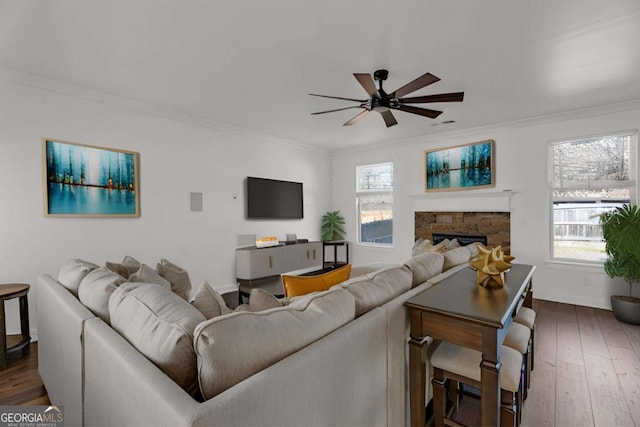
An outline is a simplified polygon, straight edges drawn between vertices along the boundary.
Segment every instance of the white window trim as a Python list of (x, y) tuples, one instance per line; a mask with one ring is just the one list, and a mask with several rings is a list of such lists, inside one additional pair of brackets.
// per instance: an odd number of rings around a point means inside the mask
[[(362, 242), (361, 237), (360, 208), (360, 198), (363, 196), (373, 196), (377, 195), (390, 194), (394, 200), (391, 206), (392, 218), (394, 217), (395, 211), (395, 165), (393, 160), (388, 160), (371, 163), (367, 163), (356, 165), (355, 205), (356, 221), (357, 237), (356, 244), (359, 246), (380, 249), (393, 249), (395, 246), (395, 230), (396, 224), (393, 220), (392, 233), (392, 243), (384, 243)], [(393, 169), (392, 188), (387, 190), (381, 189), (366, 189), (360, 190), (358, 187), (358, 169), (361, 167), (381, 165), (385, 164), (391, 164)]]
[[(556, 257), (554, 254), (554, 218), (553, 205), (554, 203), (553, 190), (566, 187), (559, 187), (550, 185), (552, 181), (551, 162), (552, 158), (551, 149), (553, 145), (578, 141), (608, 137), (625, 136), (632, 135), (632, 141), (630, 157), (630, 161), (634, 162), (635, 174), (625, 187), (630, 189), (630, 204), (637, 204), (638, 184), (637, 176), (640, 171), (640, 166), (638, 163), (638, 151), (640, 151), (640, 138), (638, 129), (631, 129), (622, 131), (610, 132), (579, 137), (556, 139), (548, 141), (547, 150), (548, 202), (548, 258), (545, 262), (549, 264), (567, 265), (587, 267), (601, 267), (604, 261), (584, 260), (572, 258)], [(575, 189), (589, 189), (589, 186), (581, 187), (576, 186)]]
[[(361, 234), (360, 211), (360, 199), (362, 196), (366, 196), (382, 194), (390, 194), (393, 198), (394, 194), (393, 190), (388, 190), (386, 191), (379, 191), (373, 192), (369, 191), (365, 192), (360, 192), (356, 193), (356, 212), (357, 234), (357, 244), (361, 246), (380, 248), (393, 248), (395, 243), (395, 221), (393, 222), (392, 229), (392, 243), (381, 243), (365, 242), (361, 241)], [(392, 218), (393, 218), (395, 211), (393, 202), (391, 206)]]

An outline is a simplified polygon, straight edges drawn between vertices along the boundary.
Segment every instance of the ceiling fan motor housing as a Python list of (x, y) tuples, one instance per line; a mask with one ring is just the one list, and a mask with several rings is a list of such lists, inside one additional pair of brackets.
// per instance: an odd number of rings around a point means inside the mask
[(383, 81), (387, 79), (389, 74), (388, 70), (382, 69), (378, 70), (377, 69), (374, 73), (374, 79), (379, 81)]

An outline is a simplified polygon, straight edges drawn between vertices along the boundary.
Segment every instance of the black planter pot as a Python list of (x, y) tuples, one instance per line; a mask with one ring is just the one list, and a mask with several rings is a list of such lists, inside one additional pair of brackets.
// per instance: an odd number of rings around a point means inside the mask
[(623, 322), (636, 325), (640, 325), (640, 298), (632, 298), (631, 301), (628, 297), (617, 295), (611, 295), (611, 301), (612, 309), (614, 314), (617, 319)]

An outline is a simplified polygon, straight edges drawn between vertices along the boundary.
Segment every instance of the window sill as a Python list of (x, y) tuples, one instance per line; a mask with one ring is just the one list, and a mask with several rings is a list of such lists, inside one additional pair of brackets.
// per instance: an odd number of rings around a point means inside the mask
[(546, 259), (545, 264), (550, 268), (562, 270), (592, 270), (595, 274), (595, 272), (599, 272), (605, 275), (604, 270), (603, 263), (595, 261), (591, 262), (586, 261), (572, 260)]
[(355, 244), (360, 247), (369, 248), (384, 249), (391, 250), (389, 251), (394, 250), (394, 246), (393, 244), (389, 245), (377, 244), (359, 242)]

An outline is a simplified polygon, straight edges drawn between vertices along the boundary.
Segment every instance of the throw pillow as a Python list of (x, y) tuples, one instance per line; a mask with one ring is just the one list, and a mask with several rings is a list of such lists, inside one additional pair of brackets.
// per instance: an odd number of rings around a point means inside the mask
[(143, 263), (138, 270), (129, 276), (129, 282), (140, 282), (156, 284), (161, 285), (170, 289), (171, 288), (171, 284), (154, 270), (150, 267)]
[(139, 270), (142, 264), (134, 258), (130, 256), (125, 256), (122, 262), (120, 263), (107, 262), (106, 265), (107, 268), (123, 277), (128, 278), (132, 274)]
[(72, 259), (62, 264), (59, 270), (57, 281), (70, 291), (73, 295), (77, 297), (79, 284), (86, 275), (93, 270), (99, 268), (99, 266), (90, 262), (79, 259)]
[(454, 243), (448, 239), (445, 239), (435, 245), (432, 244), (430, 240), (423, 238), (419, 238), (414, 244), (412, 251), (412, 256), (416, 256), (428, 252), (443, 252), (454, 247), (451, 245), (459, 245), (456, 239)]
[(232, 312), (227, 306), (222, 296), (207, 282), (202, 281), (194, 297), (192, 304), (197, 309), (203, 314), (206, 319), (209, 319)]
[(191, 284), (188, 273), (186, 270), (172, 263), (163, 258), (157, 266), (157, 270), (161, 276), (171, 283), (171, 290), (179, 296), (188, 301), (190, 296), (191, 288)]
[(426, 245), (430, 245), (431, 243), (429, 240), (422, 237), (420, 237), (415, 241), (413, 246), (412, 249), (412, 256), (415, 256), (420, 254), (424, 252), (424, 246)]
[(457, 248), (461, 246), (461, 245), (456, 237), (453, 239), (448, 241), (447, 245), (446, 246), (446, 250), (449, 250)]
[(294, 276), (284, 274), (281, 276), (285, 293), (285, 297), (289, 298), (314, 292), (327, 290), (335, 285), (345, 281), (349, 278), (351, 270), (351, 264), (346, 265), (323, 274), (304, 276)]
[(109, 309), (112, 321), (112, 327), (128, 340), (136, 348), (186, 391), (196, 398), (200, 394), (197, 380), (197, 363), (193, 345), (193, 332), (197, 325), (206, 320), (200, 312), (166, 287), (144, 283), (125, 283), (114, 292), (109, 302)]
[(88, 273), (81, 281), (78, 290), (78, 297), (81, 303), (91, 310), (93, 313), (109, 324), (110, 318), (108, 305), (110, 296), (126, 279), (111, 270), (104, 268), (98, 268)]
[(250, 311), (255, 312), (262, 311), (283, 306), (283, 303), (277, 299), (274, 295), (262, 289), (255, 288), (251, 290), (249, 298), (249, 307)]

